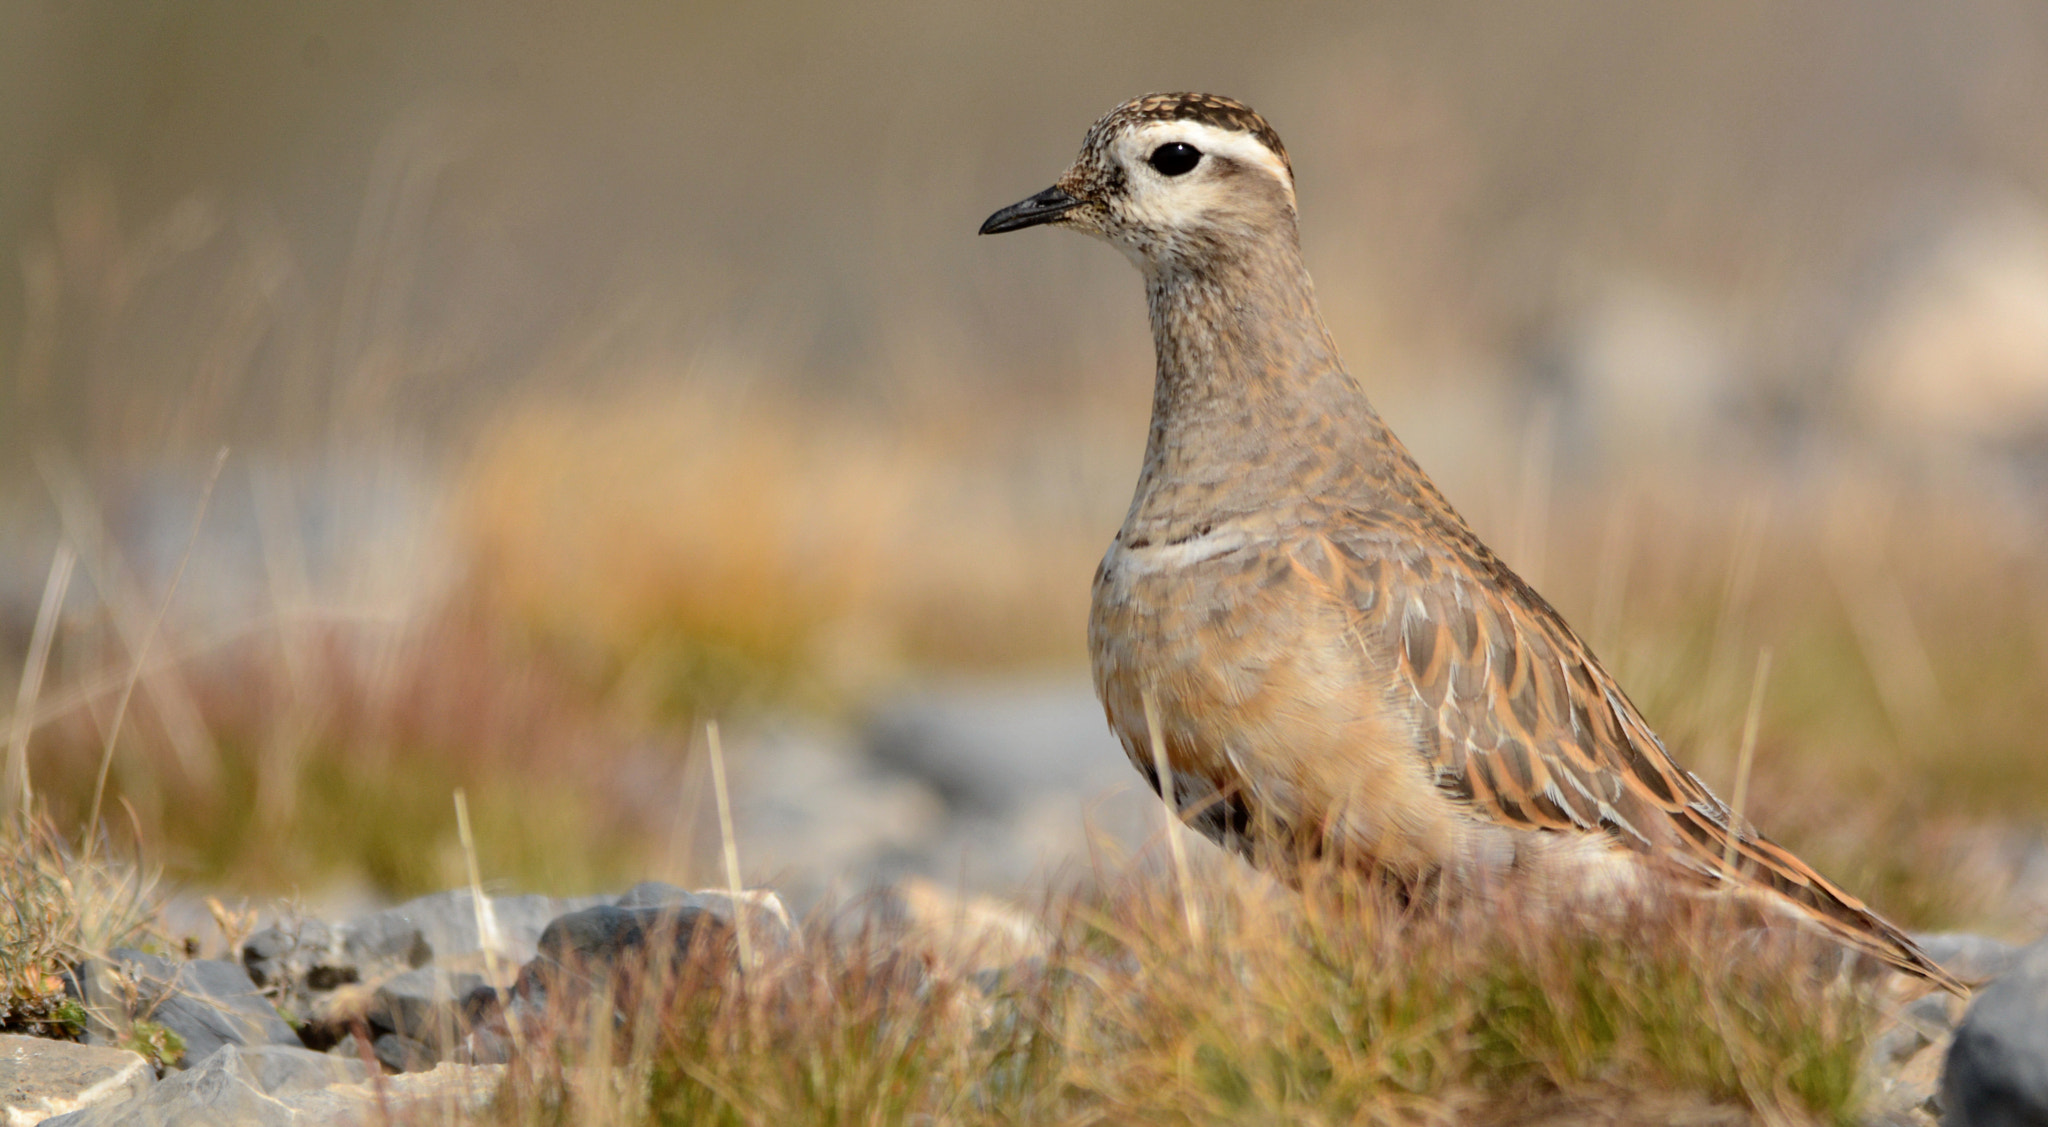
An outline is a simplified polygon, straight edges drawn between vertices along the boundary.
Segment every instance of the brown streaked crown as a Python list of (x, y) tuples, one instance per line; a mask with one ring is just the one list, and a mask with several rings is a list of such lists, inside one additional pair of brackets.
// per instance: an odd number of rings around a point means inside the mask
[(1188, 120), (1227, 130), (1250, 133), (1280, 158), (1292, 177), (1291, 161), (1278, 134), (1260, 114), (1247, 105), (1223, 96), (1194, 92), (1152, 93), (1125, 103), (1104, 116), (1090, 130), (1086, 147), (1092, 151), (1102, 148), (1110, 138), (1129, 126), (1142, 122)]

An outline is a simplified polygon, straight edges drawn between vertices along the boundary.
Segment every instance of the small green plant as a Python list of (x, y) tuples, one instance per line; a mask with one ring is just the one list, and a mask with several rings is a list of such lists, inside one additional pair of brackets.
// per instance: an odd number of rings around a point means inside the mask
[(186, 1049), (184, 1039), (176, 1032), (155, 1022), (139, 1020), (134, 1022), (121, 1042), (121, 1047), (137, 1053), (147, 1060), (160, 1072), (167, 1068), (176, 1066), (184, 1057)]

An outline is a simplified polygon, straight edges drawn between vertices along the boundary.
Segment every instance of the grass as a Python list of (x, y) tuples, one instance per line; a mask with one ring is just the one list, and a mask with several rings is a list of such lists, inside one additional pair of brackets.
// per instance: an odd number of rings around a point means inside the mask
[(0, 829), (0, 956), (0, 1031), (75, 1039), (84, 1033), (86, 1014), (66, 995), (63, 976), (85, 958), (117, 946), (144, 943), (154, 918), (153, 878), (133, 865), (99, 856), (80, 855), (48, 823), (11, 816)]
[(821, 939), (740, 990), (693, 965), (644, 1038), (591, 1056), (587, 1041), (530, 1054), (514, 1068), (491, 1121), (503, 1124), (1034, 1123), (1302, 1124), (1575, 1122), (1612, 1114), (1635, 1123), (1684, 1109), (1708, 1122), (1853, 1123), (1860, 1108), (1859, 1067), (1873, 1016), (1867, 995), (1822, 973), (1812, 939), (1743, 932), (1709, 909), (1666, 903), (1549, 906), (1572, 918), (1564, 927), (1519, 910), (1400, 910), (1342, 874), (1311, 873), (1301, 899), (1223, 861), (1201, 881), (1199, 937), (1191, 933), (1158, 871), (1126, 877), (1098, 894), (1054, 902), (1044, 920), (1059, 936), (1049, 959), (1011, 969), (988, 992), (870, 934), (849, 945)]

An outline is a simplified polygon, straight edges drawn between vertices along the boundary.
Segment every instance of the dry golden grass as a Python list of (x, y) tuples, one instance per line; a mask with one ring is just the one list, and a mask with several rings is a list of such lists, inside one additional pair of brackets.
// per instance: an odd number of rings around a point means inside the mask
[(1045, 918), (1060, 938), (1050, 959), (1014, 969), (983, 990), (867, 938), (836, 946), (817, 932), (806, 950), (738, 987), (693, 963), (637, 1038), (564, 1039), (516, 1064), (491, 1121), (508, 1124), (1107, 1123), (1249, 1124), (1635, 1122), (1852, 1123), (1860, 1106), (1859, 1067), (1874, 1008), (1870, 993), (1826, 972), (1825, 946), (1800, 935), (1746, 932), (1706, 906), (1660, 903), (1428, 910), (1403, 910), (1342, 874), (1310, 873), (1299, 899), (1226, 862), (1203, 875), (1194, 936), (1160, 872), (1129, 874), (1095, 895), (1053, 903)]
[(473, 589), (495, 608), (571, 652), (594, 655), (594, 671), (624, 686), (628, 699), (674, 716), (705, 704), (728, 707), (765, 689), (820, 700), (872, 690), (916, 666), (1015, 666), (1077, 655), (1089, 574), (1121, 502), (1125, 459), (1073, 447), (1091, 436), (1089, 426), (1053, 417), (1035, 423), (996, 404), (892, 416), (839, 403), (807, 402), (765, 386), (672, 379), (664, 389), (578, 405), (549, 400), (509, 412), (488, 428), (464, 478), (458, 507), (477, 560)]
[(86, 1015), (66, 994), (62, 975), (88, 956), (140, 940), (154, 919), (153, 878), (133, 865), (71, 848), (49, 824), (9, 815), (0, 824), (0, 924), (0, 1030), (70, 1038), (82, 1034)]

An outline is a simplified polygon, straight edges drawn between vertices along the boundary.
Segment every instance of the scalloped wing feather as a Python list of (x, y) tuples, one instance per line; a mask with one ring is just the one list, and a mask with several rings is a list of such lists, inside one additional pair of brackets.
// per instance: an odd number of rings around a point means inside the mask
[(1961, 996), (1969, 992), (1906, 936), (1789, 852), (1764, 837), (1674, 761), (1625, 694), (1556, 611), (1464, 528), (1409, 529), (1388, 527), (1395, 517), (1351, 511), (1349, 521), (1325, 525), (1320, 544), (1361, 634), (1376, 634), (1395, 652), (1399, 673), (1422, 715), (1421, 748), (1438, 786), (1464, 802), (1472, 815), (1510, 828), (1559, 833), (1603, 833), (1619, 845), (1708, 886), (1733, 891), (1768, 891), (1849, 946)]

